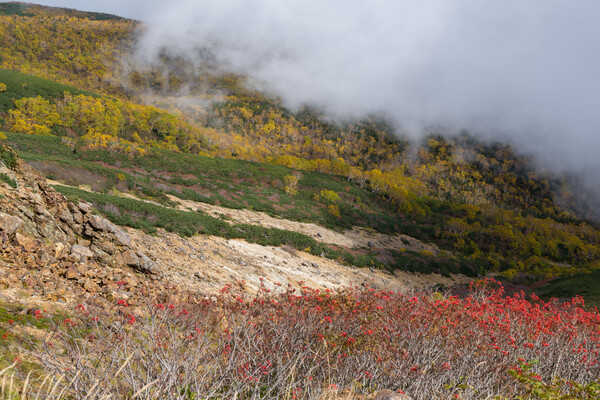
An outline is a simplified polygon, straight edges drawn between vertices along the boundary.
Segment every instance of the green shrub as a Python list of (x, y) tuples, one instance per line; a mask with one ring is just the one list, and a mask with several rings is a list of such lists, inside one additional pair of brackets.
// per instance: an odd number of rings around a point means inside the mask
[(7, 148), (1, 145), (0, 146), (0, 161), (3, 162), (6, 167), (10, 169), (14, 169), (16, 166), (17, 162), (17, 158), (15, 153)]
[(6, 174), (4, 173), (0, 173), (0, 181), (1, 181), (6, 183), (13, 188), (17, 188), (17, 184), (15, 180), (11, 178)]

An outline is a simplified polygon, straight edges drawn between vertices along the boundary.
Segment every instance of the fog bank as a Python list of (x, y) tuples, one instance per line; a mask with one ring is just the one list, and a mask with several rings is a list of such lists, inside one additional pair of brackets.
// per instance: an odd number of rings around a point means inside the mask
[(198, 47), (210, 47), (220, 61), (253, 77), (259, 84), (281, 96), (291, 106), (309, 103), (322, 107), (332, 114), (346, 117), (378, 112), (388, 116), (409, 134), (418, 135), (428, 126), (439, 125), (478, 132), (483, 135), (511, 140), (529, 151), (567, 167), (600, 167), (596, 153), (600, 148), (600, 115), (598, 111), (600, 87), (600, 30), (597, 23), (600, 3), (585, 1), (494, 1), (486, 0), (454, 2), (434, 0), (416, 2), (403, 0), (376, 0), (369, 2), (290, 0), (283, 2), (272, 0), (221, 0), (217, 2), (176, 0), (159, 5), (145, 15), (149, 30), (141, 42), (140, 53), (149, 60), (163, 47), (188, 54)]
[(403, 132), (413, 136), (422, 135), (431, 126), (443, 126), (449, 129), (467, 129), (483, 137), (510, 141), (558, 169), (587, 169), (590, 176), (600, 176), (600, 118), (598, 94), (600, 90), (600, 29), (596, 19), (600, 12), (600, 2), (578, 0), (564, 1), (533, 0), (521, 1), (464, 0), (460, 2), (441, 0), (375, 0), (367, 2), (301, 0), (233, 0), (205, 1), (192, 0), (66, 1), (46, 1), (53, 5), (110, 12), (144, 20), (149, 28), (139, 44), (138, 56), (150, 61), (164, 48), (174, 53), (191, 54), (198, 48), (210, 49), (219, 61), (234, 70), (249, 74), (255, 84), (280, 96), (292, 107), (307, 103), (321, 107), (334, 116), (359, 117), (373, 112), (384, 114), (398, 125)]

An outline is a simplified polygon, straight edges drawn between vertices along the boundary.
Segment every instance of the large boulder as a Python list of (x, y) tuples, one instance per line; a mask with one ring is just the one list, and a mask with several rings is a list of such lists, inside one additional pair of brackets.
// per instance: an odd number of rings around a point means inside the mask
[(23, 248), (26, 252), (30, 253), (35, 251), (39, 249), (42, 245), (41, 241), (27, 236), (16, 233), (15, 236), (15, 243)]
[(58, 211), (58, 216), (63, 222), (67, 223), (67, 225), (71, 226), (75, 223), (73, 215), (67, 208)]
[(0, 212), (0, 230), (6, 233), (10, 237), (12, 237), (23, 224), (23, 220), (19, 218)]
[(131, 243), (131, 238), (125, 231), (103, 217), (96, 215), (88, 215), (88, 227), (85, 233), (90, 236), (98, 238), (109, 235), (118, 245), (125, 247), (130, 247)]
[(85, 263), (90, 259), (94, 258), (94, 253), (87, 247), (86, 247), (79, 245), (73, 245), (71, 248), (70, 256), (76, 261), (81, 263)]
[(91, 212), (93, 208), (93, 205), (90, 203), (86, 201), (80, 200), (78, 204), (77, 203), (77, 207), (82, 213), (86, 214)]
[(145, 254), (143, 252), (139, 251), (128, 250), (122, 254), (123, 263), (143, 273), (157, 275), (161, 273), (153, 261)]

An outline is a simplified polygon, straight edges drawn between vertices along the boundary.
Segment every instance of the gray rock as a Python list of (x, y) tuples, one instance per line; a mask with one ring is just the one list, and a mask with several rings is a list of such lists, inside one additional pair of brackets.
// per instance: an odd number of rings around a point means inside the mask
[(88, 219), (89, 224), (96, 230), (99, 231), (109, 231), (111, 223), (106, 219), (98, 215), (90, 215)]
[(10, 237), (14, 235), (19, 228), (23, 225), (23, 221), (19, 218), (0, 212), (0, 230), (5, 232)]
[(127, 265), (141, 272), (156, 275), (160, 273), (159, 269), (155, 265), (155, 264), (147, 255), (142, 252), (138, 251), (128, 250), (122, 254), (123, 262)]
[(100, 232), (101, 234), (104, 233), (112, 234), (114, 239), (117, 244), (126, 247), (130, 247), (131, 243), (131, 239), (129, 235), (123, 230), (111, 222), (104, 218), (100, 216), (96, 215), (90, 215), (88, 218), (88, 229), (86, 229), (86, 234), (93, 236), (99, 236), (94, 234), (94, 230)]
[(42, 265), (46, 266), (48, 264), (53, 261), (55, 261), (52, 257), (50, 252), (47, 250), (43, 248), (38, 252), (39, 259)]
[(86, 201), (80, 201), (77, 206), (82, 213), (86, 214), (91, 212), (92, 211), (93, 205), (90, 203)]
[(115, 243), (110, 240), (103, 238), (99, 240), (94, 241), (94, 245), (99, 249), (104, 252), (110, 255), (114, 255), (117, 251), (117, 247)]
[(68, 202), (68, 207), (72, 215), (75, 224), (82, 224), (83, 222), (83, 216), (79, 208), (72, 203)]
[(112, 254), (110, 254), (106, 252), (96, 245), (95, 244), (90, 246), (90, 250), (94, 253), (95, 257), (95, 259), (99, 261), (104, 264), (108, 264), (111, 263), (112, 258)]
[(93, 252), (87, 247), (82, 246), (78, 245), (73, 245), (71, 248), (71, 256), (73, 256), (73, 258), (77, 258), (78, 255), (78, 262), (83, 263), (87, 262), (88, 259), (92, 259), (95, 256)]
[(118, 229), (115, 225), (116, 230), (113, 231), (114, 237), (117, 242), (118, 243), (122, 246), (126, 247), (130, 247), (131, 245), (131, 237), (126, 232), (119, 228)]
[(74, 218), (72, 213), (65, 209), (64, 209), (60, 211), (58, 215), (60, 219), (69, 225), (72, 225), (74, 222)]

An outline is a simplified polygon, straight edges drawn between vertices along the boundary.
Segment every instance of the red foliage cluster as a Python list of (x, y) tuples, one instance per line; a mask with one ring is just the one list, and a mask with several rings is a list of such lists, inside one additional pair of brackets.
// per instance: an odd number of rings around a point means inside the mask
[[(68, 349), (68, 358), (56, 353), (48, 346), (36, 353), (48, 368), (64, 371), (68, 366), (75, 377), (78, 368), (95, 368), (103, 373), (81, 373), (74, 379), (90, 376), (111, 376), (106, 370), (120, 365), (115, 360), (129, 360), (122, 375), (136, 391), (155, 380), (154, 386), (175, 393), (185, 387), (202, 398), (217, 394), (226, 398), (237, 393), (258, 398), (279, 398), (284, 395), (297, 398), (318, 398), (327, 390), (353, 388), (365, 394), (383, 388), (406, 392), (417, 398), (482, 398), (517, 395), (522, 389), (508, 370), (519, 372), (523, 363), (533, 361), (528, 374), (548, 383), (556, 377), (575, 384), (585, 384), (599, 380), (600, 314), (595, 310), (585, 310), (581, 297), (565, 303), (543, 301), (536, 297), (528, 299), (522, 294), (506, 297), (501, 286), (493, 280), (486, 280), (472, 286), (469, 296), (462, 298), (434, 293), (409, 295), (366, 288), (353, 288), (340, 293), (304, 288), (277, 294), (264, 292), (251, 298), (232, 293), (227, 286), (216, 302), (206, 300), (185, 305), (166, 305), (149, 300), (146, 314), (133, 315), (120, 304), (114, 308), (122, 310), (118, 323), (81, 309), (81, 323), (57, 325), (57, 335), (74, 337), (83, 332), (94, 340), (77, 340), (77, 346)], [(98, 362), (81, 361), (91, 354), (99, 355)], [(84, 382), (78, 382), (78, 387), (85, 388)]]

